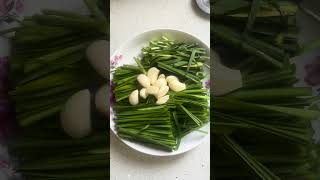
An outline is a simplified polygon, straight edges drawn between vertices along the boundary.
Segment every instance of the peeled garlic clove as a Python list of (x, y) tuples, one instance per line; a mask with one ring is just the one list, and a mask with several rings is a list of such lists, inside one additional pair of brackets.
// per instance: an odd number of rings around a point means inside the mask
[(132, 105), (137, 105), (139, 102), (139, 91), (138, 90), (134, 90), (129, 96), (129, 103)]
[(157, 99), (159, 99), (167, 94), (169, 90), (169, 87), (167, 86), (162, 86), (159, 90), (157, 97)]
[(157, 100), (156, 103), (157, 105), (161, 105), (166, 103), (169, 99), (169, 95), (165, 95), (167, 96), (164, 96)]
[(156, 86), (160, 88), (167, 85), (167, 81), (163, 78), (158, 79), (155, 83), (154, 86)]
[(167, 76), (166, 80), (169, 84), (171, 81), (175, 81), (173, 80), (179, 81), (177, 77), (175, 76), (169, 75), (171, 76)]
[(182, 91), (186, 89), (186, 84), (182, 83), (177, 80), (174, 80), (170, 82), (169, 85), (170, 89), (176, 92), (178, 92)]
[(158, 78), (159, 79), (165, 78), (164, 79), (166, 78), (164, 74), (160, 74)]
[(159, 87), (155, 86), (150, 86), (146, 89), (146, 93), (149, 94), (156, 96), (157, 96), (157, 95), (159, 91)]
[(90, 44), (86, 50), (86, 55), (88, 59), (88, 60), (92, 66), (96, 71), (98, 73), (103, 77), (105, 78), (109, 78), (109, 74), (107, 73), (108, 65), (109, 65), (108, 60), (110, 58), (109, 55), (109, 42), (105, 40), (98, 40)]
[(91, 130), (92, 130), (91, 119), (90, 94), (89, 90), (86, 89), (78, 92), (74, 94), (68, 99), (63, 108), (60, 114), (61, 125), (66, 134), (67, 134), (73, 138), (81, 138), (85, 137), (90, 134)]
[(148, 95), (146, 91), (146, 88), (142, 88), (140, 91), (140, 96), (144, 99), (146, 99)]
[(153, 67), (149, 69), (147, 73), (148, 78), (149, 76), (150, 82), (152, 85), (156, 82), (156, 81), (158, 78), (158, 77), (160, 70), (154, 67)]
[(139, 75), (138, 75), (137, 79), (141, 86), (145, 87), (146, 88), (150, 86), (150, 80), (145, 74), (141, 74)]

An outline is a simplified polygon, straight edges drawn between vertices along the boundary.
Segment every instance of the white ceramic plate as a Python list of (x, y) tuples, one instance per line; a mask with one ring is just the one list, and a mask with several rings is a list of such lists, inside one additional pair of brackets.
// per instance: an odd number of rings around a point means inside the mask
[[(154, 30), (143, 33), (126, 42), (111, 56), (110, 63), (111, 70), (115, 70), (114, 69), (125, 64), (132, 64), (137, 65), (133, 58), (141, 56), (141, 49), (149, 45), (149, 41), (160, 38), (162, 36), (166, 36), (167, 38), (179, 41), (186, 42), (198, 43), (202, 47), (206, 49), (209, 55), (209, 47), (204, 43), (197, 38), (187, 33), (175, 30), (167, 29), (157, 29), (159, 30)], [(123, 142), (130, 147), (140, 152), (151, 155), (158, 156), (168, 156), (180, 154), (188, 151), (194, 148), (202, 143), (205, 139), (209, 137), (210, 133), (210, 127), (209, 123), (200, 129), (209, 133), (208, 134), (200, 133), (202, 132), (195, 131), (189, 134), (182, 138), (180, 146), (176, 151), (170, 152), (160, 150), (149, 147), (142, 144), (127, 140), (121, 138), (117, 136)], [(110, 127), (113, 132), (117, 135), (115, 127), (114, 113), (112, 109), (110, 109)], [(204, 86), (208, 84), (210, 76), (210, 72), (209, 70), (205, 73), (209, 75), (205, 78), (203, 82)], [(110, 74), (110, 75), (111, 82), (114, 74)]]

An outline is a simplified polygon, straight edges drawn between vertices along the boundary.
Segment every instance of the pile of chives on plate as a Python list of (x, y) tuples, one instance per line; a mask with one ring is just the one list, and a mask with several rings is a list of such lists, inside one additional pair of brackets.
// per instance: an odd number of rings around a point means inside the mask
[[(114, 107), (117, 134), (123, 138), (143, 143), (150, 146), (168, 151), (178, 150), (180, 141), (185, 135), (202, 127), (209, 122), (209, 97), (208, 90), (203, 88), (202, 81), (206, 75), (204, 69), (209, 67), (206, 63), (209, 58), (205, 50), (196, 44), (180, 42), (169, 40), (165, 36), (153, 41), (150, 41), (149, 46), (142, 48), (143, 57), (136, 59), (137, 65), (126, 65), (116, 68), (114, 72), (113, 85), (113, 91), (116, 101)], [(165, 104), (161, 105), (155, 105), (156, 100), (154, 96), (149, 96), (144, 100), (142, 99), (139, 105), (133, 106), (129, 104), (128, 98), (131, 92), (141, 86), (137, 81), (137, 76), (142, 73), (146, 73), (146, 70), (152, 67), (157, 67), (161, 73), (178, 77), (181, 82), (185, 82), (187, 86), (185, 90), (178, 92), (169, 91), (170, 100)], [(198, 133), (203, 133), (200, 129)]]
[(296, 22), (296, 15), (298, 8), (297, 1), (267, 1), (255, 0), (251, 1), (241, 0), (225, 0), (223, 1), (214, 1), (212, 5), (212, 35), (216, 50), (225, 64), (241, 70), (243, 77), (244, 87), (228, 94), (217, 97), (212, 97), (211, 129), (213, 134), (213, 177), (217, 180), (246, 179), (282, 180), (315, 180), (320, 178), (318, 168), (320, 164), (319, 151), (319, 145), (314, 144), (312, 137), (314, 133), (310, 122), (318, 118), (320, 114), (318, 107), (313, 104), (320, 99), (312, 94), (311, 88), (293, 86), (297, 81), (295, 74), (295, 65), (289, 61), (293, 56), (303, 53), (306, 48), (298, 43), (298, 28)]
[(97, 88), (107, 82), (98, 75), (88, 62), (84, 52), (89, 44), (97, 40), (109, 40), (108, 19), (99, 9), (97, 3), (102, 5), (108, 3), (103, 0), (84, 0), (91, 13), (90, 15), (83, 15), (67, 11), (45, 9), (39, 14), (24, 18), (19, 27), (2, 31), (0, 33), (4, 34), (14, 31), (12, 54), (10, 58), (10, 78), (14, 86), (11, 94), (16, 104), (16, 118), (22, 128), (22, 133), (14, 141), (9, 144), (9, 149), (12, 156), (17, 157), (18, 161), (13, 169), (22, 175), (25, 179), (38, 180), (78, 180), (89, 179), (104, 180), (109, 177), (109, 148), (107, 124), (105, 117), (94, 111), (93, 121), (100, 124), (89, 137), (78, 139), (72, 139), (63, 132), (60, 122), (60, 114), (61, 108), (72, 94), (86, 88)]

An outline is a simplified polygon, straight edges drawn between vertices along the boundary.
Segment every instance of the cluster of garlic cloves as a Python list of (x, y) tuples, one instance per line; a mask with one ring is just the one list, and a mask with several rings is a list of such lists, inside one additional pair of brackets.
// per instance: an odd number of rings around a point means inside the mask
[(177, 77), (173, 76), (169, 76), (167, 77), (163, 74), (159, 75), (160, 71), (160, 70), (155, 67), (153, 67), (148, 70), (147, 75), (143, 74), (141, 74), (137, 76), (137, 80), (142, 87), (143, 87), (140, 91), (137, 89), (132, 92), (129, 96), (129, 102), (131, 105), (135, 105), (139, 104), (139, 96), (144, 99), (145, 99), (150, 95), (154, 95), (157, 99), (156, 104), (159, 105), (164, 104), (168, 101), (170, 97), (167, 94), (171, 88), (172, 91), (178, 92), (182, 91), (186, 89), (186, 84), (180, 82)]

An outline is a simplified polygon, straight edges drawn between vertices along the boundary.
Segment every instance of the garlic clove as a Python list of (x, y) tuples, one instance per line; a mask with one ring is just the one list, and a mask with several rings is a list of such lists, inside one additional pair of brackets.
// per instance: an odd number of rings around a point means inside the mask
[(171, 83), (170, 82), (175, 80), (179, 81), (177, 77), (175, 76), (169, 75), (171, 76), (167, 76), (166, 79), (167, 83)]
[(157, 105), (161, 105), (166, 103), (169, 99), (169, 95), (165, 95), (167, 96), (164, 96), (157, 100), (156, 103)]
[(169, 85), (170, 89), (176, 92), (178, 92), (182, 91), (186, 89), (186, 84), (184, 83), (182, 83), (177, 80), (174, 80), (170, 82)]
[(88, 136), (92, 130), (91, 119), (90, 94), (89, 90), (85, 89), (87, 90), (82, 90), (74, 94), (68, 99), (63, 108), (60, 114), (61, 125), (66, 134), (67, 134), (73, 138), (82, 138)]
[(141, 86), (145, 87), (146, 88), (150, 86), (150, 80), (145, 74), (141, 74), (137, 76), (137, 79)]
[(92, 66), (96, 71), (98, 73), (103, 77), (105, 78), (109, 78), (109, 74), (107, 72), (108, 67), (109, 63), (108, 64), (109, 52), (109, 42), (105, 40), (98, 40), (90, 44), (86, 50), (86, 55), (88, 60)]
[(129, 103), (132, 105), (137, 105), (139, 102), (139, 91), (138, 90), (134, 90), (129, 96)]
[(163, 78), (158, 79), (155, 83), (154, 86), (156, 86), (160, 88), (164, 86), (167, 86), (167, 81)]
[(158, 77), (160, 70), (154, 67), (153, 67), (149, 69), (147, 73), (148, 78), (149, 77), (151, 85), (153, 85), (156, 81), (158, 78)]
[(157, 95), (159, 91), (159, 87), (155, 86), (150, 86), (146, 89), (146, 93), (149, 94), (156, 96), (157, 96)]
[(142, 88), (140, 91), (140, 96), (144, 99), (146, 99), (148, 95), (146, 91), (146, 88)]
[(169, 90), (169, 87), (167, 86), (162, 86), (159, 90), (158, 94), (157, 95), (157, 99), (159, 99), (167, 94)]
[(160, 74), (158, 78), (159, 79), (163, 79), (161, 78), (165, 79), (167, 77), (163, 74)]

